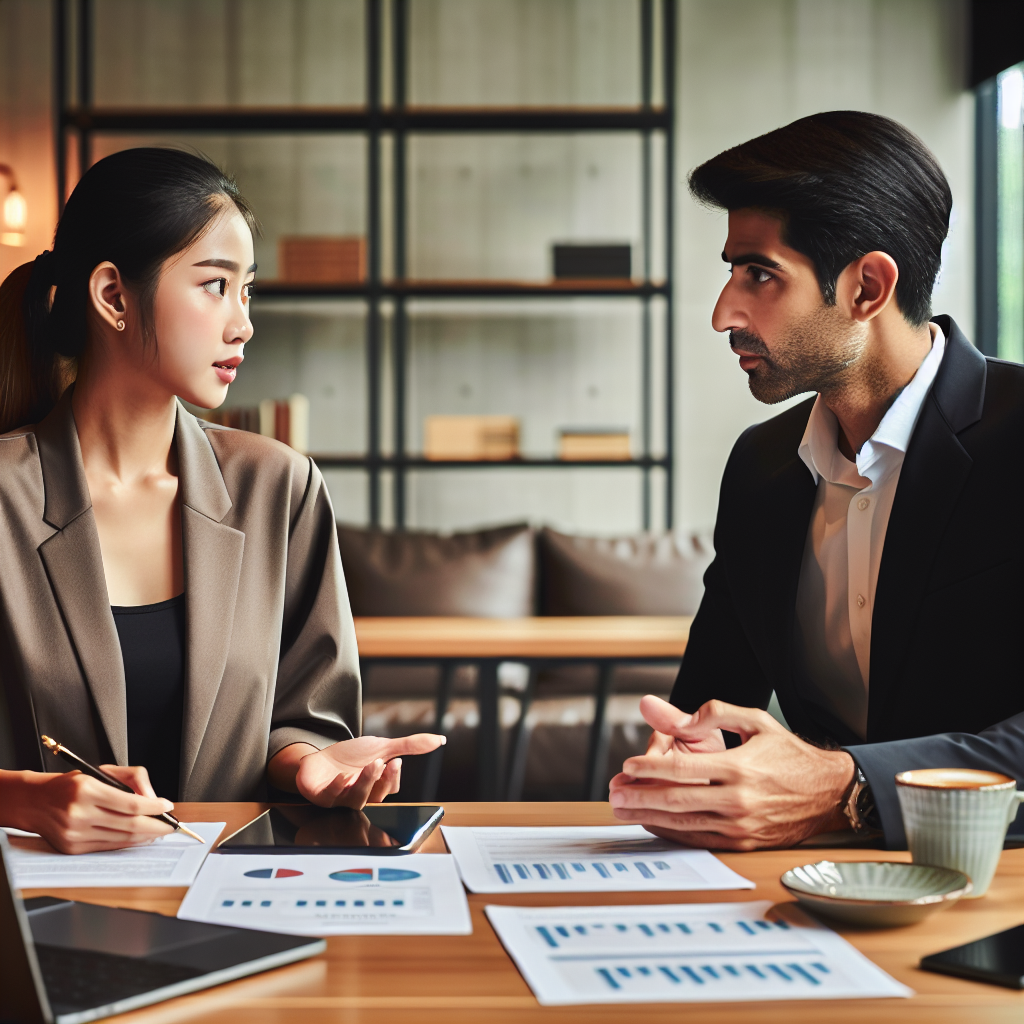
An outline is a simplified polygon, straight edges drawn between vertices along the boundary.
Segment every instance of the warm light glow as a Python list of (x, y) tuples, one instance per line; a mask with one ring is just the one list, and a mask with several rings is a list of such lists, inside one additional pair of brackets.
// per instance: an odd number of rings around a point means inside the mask
[(25, 236), (24, 229), (27, 223), (27, 205), (25, 199), (16, 188), (12, 188), (3, 203), (3, 226), (4, 230), (0, 235), (0, 244), (17, 247), (25, 245)]
[(17, 189), (12, 189), (4, 201), (3, 208), (4, 227), (9, 231), (22, 232), (27, 223), (27, 205), (25, 199)]

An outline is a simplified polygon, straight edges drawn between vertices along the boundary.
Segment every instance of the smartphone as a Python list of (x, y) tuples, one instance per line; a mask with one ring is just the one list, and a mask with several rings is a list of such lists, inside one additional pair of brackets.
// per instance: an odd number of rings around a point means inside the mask
[(964, 945), (922, 958), (919, 965), (925, 969), (1016, 989), (1024, 989), (1024, 924)]
[(357, 853), (365, 855), (397, 855), (410, 853), (419, 848), (443, 817), (443, 807), (436, 805), (406, 805), (387, 803), (367, 806), (361, 811), (344, 808), (321, 808), (313, 805), (293, 804), (276, 805), (224, 840), (213, 853), (279, 854), (294, 853), (318, 854)]

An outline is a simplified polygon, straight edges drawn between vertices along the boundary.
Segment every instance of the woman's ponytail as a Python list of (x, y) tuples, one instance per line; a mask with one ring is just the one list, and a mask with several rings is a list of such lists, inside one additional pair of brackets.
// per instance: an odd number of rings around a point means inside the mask
[(21, 426), (37, 422), (48, 414), (74, 376), (73, 363), (56, 352), (49, 338), (48, 324), (52, 290), (56, 282), (53, 253), (46, 251), (33, 261), (16, 268), (0, 285), (0, 434)]

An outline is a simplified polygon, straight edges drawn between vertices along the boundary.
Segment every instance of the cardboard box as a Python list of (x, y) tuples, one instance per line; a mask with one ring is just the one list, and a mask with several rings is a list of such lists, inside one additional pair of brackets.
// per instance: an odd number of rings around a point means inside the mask
[(607, 430), (594, 429), (580, 430), (567, 429), (560, 432), (559, 457), (566, 460), (627, 461), (632, 458), (629, 432), (621, 429)]
[(431, 460), (486, 460), (501, 461), (517, 458), (519, 454), (519, 421), (516, 417), (506, 416), (436, 415), (426, 417), (424, 435), (424, 457)]
[(363, 237), (295, 236), (278, 238), (278, 280), (306, 284), (315, 283), (335, 284), (344, 283), (363, 283), (366, 278), (366, 243)]

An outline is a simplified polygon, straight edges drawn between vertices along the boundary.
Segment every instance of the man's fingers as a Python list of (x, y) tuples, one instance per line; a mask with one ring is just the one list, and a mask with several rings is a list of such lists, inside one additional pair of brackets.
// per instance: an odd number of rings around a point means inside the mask
[(407, 736), (395, 738), (388, 740), (379, 756), (387, 761), (405, 756), (429, 753), (446, 743), (446, 737), (440, 734), (418, 733)]
[(693, 785), (705, 784), (709, 782), (728, 783), (734, 781), (739, 776), (734, 754), (729, 752), (715, 753), (699, 753), (689, 754), (678, 751), (674, 756), (652, 755), (640, 755), (629, 758), (623, 763), (623, 773), (639, 779), (644, 778)]
[(726, 703), (722, 701), (713, 700), (702, 705), (694, 714), (689, 724), (681, 731), (680, 739), (695, 741), (708, 735), (716, 730), (723, 730), (739, 734), (744, 742), (757, 733), (781, 728), (767, 712), (754, 708), (746, 708)]
[(655, 731), (673, 737), (679, 736), (682, 730), (688, 726), (692, 716), (680, 710), (657, 696), (651, 695), (646, 695), (641, 698), (640, 709), (645, 720)]
[[(646, 809), (642, 811), (625, 808), (613, 810), (619, 820), (632, 822), (640, 824), (671, 829), (681, 835), (700, 835), (702, 843), (706, 835), (715, 834), (724, 839), (735, 841), (747, 837), (746, 831), (740, 826), (726, 818), (712, 814), (680, 815), (665, 811)], [(690, 839), (686, 845), (697, 845)]]
[(689, 814), (694, 813), (724, 815), (731, 818), (745, 815), (746, 810), (738, 793), (738, 787), (726, 786), (649, 785), (645, 786), (620, 786), (610, 793), (610, 803), (613, 809), (657, 810), (677, 814)]
[(645, 824), (645, 828), (654, 835), (692, 848), (707, 849), (716, 849), (738, 851), (747, 851), (759, 848), (753, 840), (727, 836), (714, 832), (684, 832), (669, 828), (653, 825)]

